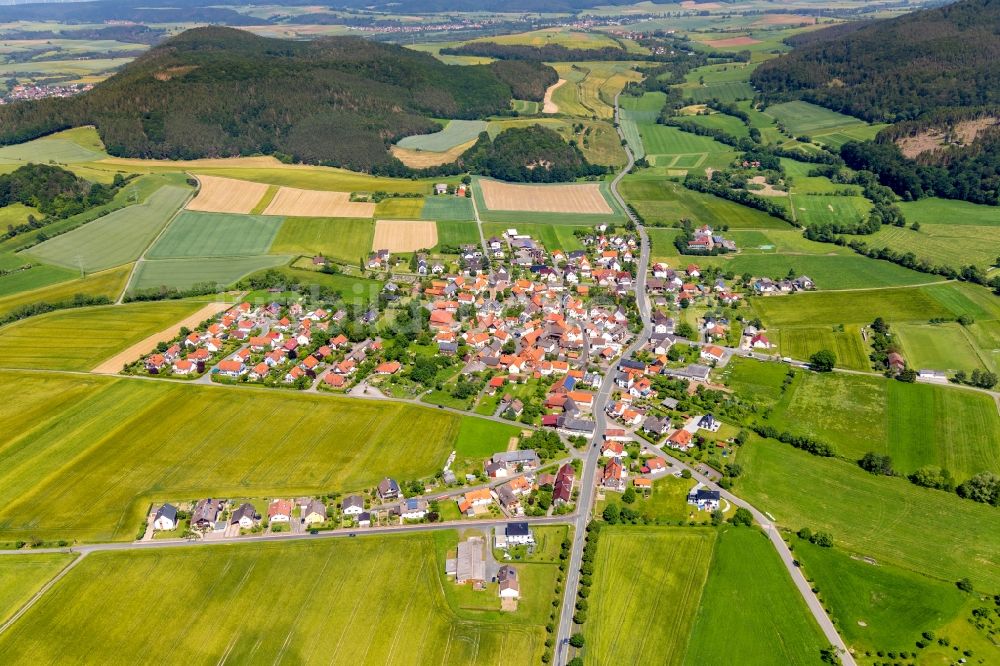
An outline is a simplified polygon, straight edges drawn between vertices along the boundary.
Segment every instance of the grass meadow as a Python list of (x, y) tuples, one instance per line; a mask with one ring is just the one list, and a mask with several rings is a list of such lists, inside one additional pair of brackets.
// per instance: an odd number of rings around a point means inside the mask
[(41, 288), (69, 280), (79, 276), (79, 272), (60, 267), (43, 264), (31, 264), (31, 269), (19, 270), (0, 276), (0, 298), (23, 292)]
[(703, 103), (715, 99), (725, 103), (729, 103), (753, 98), (756, 93), (751, 85), (745, 81), (720, 81), (720, 82), (682, 86), (684, 97), (694, 103)]
[(103, 360), (149, 336), (165, 329), (200, 309), (204, 302), (182, 301), (153, 302), (63, 310), (33, 317), (0, 328), (0, 366), (11, 368), (35, 368), (86, 371), (93, 369)]
[[(873, 260), (857, 255), (760, 254), (740, 253), (717, 260), (719, 264), (739, 275), (749, 273), (755, 276), (765, 276), (784, 279), (791, 268), (798, 275), (809, 276), (820, 290), (863, 289), (877, 287), (896, 287), (942, 281), (941, 277), (922, 273), (887, 262)], [(780, 296), (757, 299), (758, 303), (788, 297)], [(802, 295), (794, 295), (790, 298), (798, 298)]]
[(4, 370), (0, 376), (5, 385), (17, 385), (17, 394), (0, 407), (0, 417), (13, 434), (0, 448), (5, 463), (0, 474), (0, 541), (30, 536), (88, 540), (127, 540), (133, 538), (150, 502), (205, 497), (263, 497), (335, 492), (369, 487), (386, 475), (402, 480), (428, 475), (439, 469), (455, 445), (463, 417), (429, 408), (263, 389), (222, 387), (117, 378), (43, 375)]
[(605, 527), (601, 533), (589, 603), (588, 619), (583, 631), (586, 641), (584, 664), (638, 663), (678, 664), (683, 663), (689, 639), (701, 599), (716, 539), (716, 531), (707, 529), (651, 527)]
[(478, 245), (480, 241), (478, 227), (474, 221), (436, 221), (438, 238), (438, 245), (460, 246), (466, 244), (474, 244)]
[(660, 178), (654, 179), (641, 178), (625, 178), (621, 184), (622, 194), (636, 209), (648, 223), (671, 225), (686, 217), (714, 227), (726, 224), (731, 229), (789, 229), (789, 225), (783, 221), (756, 210), (707, 194), (691, 191), (680, 184)]
[(825, 349), (833, 351), (837, 359), (837, 367), (868, 372), (871, 367), (867, 349), (860, 333), (860, 327), (856, 325), (846, 325), (843, 330), (835, 326), (803, 326), (787, 327), (771, 331), (771, 341), (778, 344), (781, 355), (801, 360), (808, 360), (813, 353)]
[(900, 252), (911, 252), (919, 259), (926, 259), (934, 265), (945, 265), (957, 268), (971, 263), (985, 269), (992, 265), (1000, 250), (1000, 225), (945, 224), (921, 223), (919, 230), (915, 231), (907, 227), (884, 226), (873, 235), (866, 237), (865, 242), (871, 247), (889, 247)]
[(74, 559), (74, 555), (63, 553), (52, 553), (48, 554), (26, 554), (22, 556), (5, 556), (0, 559), (0, 622), (5, 621), (16, 612), (42, 587)]
[(0, 147), (0, 164), (11, 163), (15, 164), (32, 162), (37, 163), (47, 163), (70, 164), (90, 162), (108, 157), (95, 130), (88, 127), (81, 127), (52, 134), (45, 137), (14, 145)]
[(77, 293), (92, 296), (105, 296), (111, 299), (116, 299), (125, 287), (131, 270), (131, 264), (91, 274), (85, 277), (26, 291), (22, 291), (0, 298), (0, 318), (22, 306), (42, 302), (54, 303), (72, 300)]
[(474, 213), (471, 198), (438, 195), (426, 198), (420, 214), (419, 219), (439, 221), (461, 221), (474, 219)]
[[(871, 564), (834, 548), (823, 548), (794, 537), (792, 543), (796, 557), (802, 564), (804, 573), (819, 590), (818, 594), (848, 646), (860, 651), (910, 650), (924, 631), (931, 630), (962, 650), (972, 648), (977, 657), (1000, 658), (1000, 651), (973, 628), (966, 619), (970, 604), (979, 605), (950, 581), (933, 580), (918, 573), (882, 563)], [(932, 643), (921, 654), (920, 663), (949, 663), (955, 659), (953, 648)]]
[(375, 219), (393, 219), (416, 220), (421, 219), (425, 200), (421, 198), (387, 198), (376, 204), (375, 213)]
[(767, 107), (765, 112), (779, 122), (794, 136), (808, 135), (812, 136), (846, 128), (867, 125), (862, 120), (830, 110), (820, 106), (801, 101), (792, 101)]
[(995, 352), (986, 351), (980, 352), (973, 337), (957, 323), (930, 324), (907, 323), (895, 325), (895, 332), (902, 353), (910, 366), (918, 369), (927, 368), (951, 372), (962, 370), (969, 372), (976, 368), (995, 371), (998, 358)]
[(434, 133), (405, 137), (395, 144), (406, 149), (434, 152), (443, 152), (477, 138), (481, 132), (486, 131), (487, 122), (479, 120), (451, 120), (439, 131)]
[(995, 522), (995, 508), (960, 498), (955, 494), (920, 488), (904, 479), (870, 475), (853, 463), (833, 458), (820, 458), (773, 440), (755, 440), (741, 449), (739, 459), (744, 470), (735, 492), (762, 510), (773, 514), (780, 525), (795, 530), (808, 526), (814, 531), (825, 530), (833, 535), (836, 550), (875, 558), (879, 563), (902, 567), (951, 584), (967, 575), (980, 590), (1000, 591), (1000, 571), (993, 563), (1000, 544), (1000, 531), (990, 528)]
[(691, 665), (728, 663), (737, 655), (740, 664), (817, 664), (820, 649), (826, 646), (826, 640), (766, 535), (755, 529), (725, 527), (719, 535), (707, 580), (684, 662)]
[(374, 221), (369, 218), (300, 218), (292, 217), (285, 220), (271, 245), (271, 251), (277, 254), (315, 256), (319, 255), (352, 264), (356, 264), (371, 252), (374, 233)]
[(250, 274), (266, 268), (281, 266), (292, 258), (286, 255), (268, 255), (251, 257), (219, 257), (145, 260), (138, 267), (130, 285), (130, 290), (165, 287), (180, 289), (186, 289), (200, 283), (210, 282), (224, 288)]
[[(444, 562), (433, 534), (417, 534), (300, 542), (207, 546), (143, 552), (106, 552), (91, 554), (0, 639), (0, 658), (7, 662), (41, 662), (71, 658), (103, 662), (126, 661), (169, 661), (182, 652), (192, 663), (243, 662), (280, 662), (338, 664), (405, 664), (415, 660), (444, 664), (522, 664), (536, 662), (544, 648), (544, 625), (530, 614), (531, 597), (550, 599), (554, 586), (530, 588), (524, 579), (521, 605), (516, 613), (483, 612), (460, 607), (446, 593), (456, 585), (444, 577)], [(554, 582), (554, 577), (523, 576), (536, 586)], [(464, 591), (475, 598), (493, 601), (496, 593)], [(441, 535), (456, 544), (459, 535), (449, 530)], [(554, 571), (552, 564), (521, 566)], [(43, 628), (60, 626), (55, 634)]]
[(284, 219), (279, 217), (229, 214), (219, 214), (184, 211), (175, 218), (163, 234), (150, 249), (146, 256), (153, 259), (199, 257), (253, 256), (267, 253)]
[[(280, 266), (269, 270), (275, 270), (288, 278), (290, 282), (296, 282), (305, 289), (310, 289), (314, 286), (327, 288), (340, 293), (349, 302), (364, 305), (377, 300), (384, 285), (382, 281), (342, 274), (330, 274), (312, 270), (305, 270), (292, 267)], [(273, 299), (266, 295), (262, 297), (268, 302)]]
[(823, 225), (837, 222), (844, 223), (866, 219), (872, 206), (868, 200), (861, 196), (830, 196), (819, 194), (799, 194), (795, 192), (798, 186), (793, 186), (793, 193), (791, 197), (793, 214), (797, 222), (804, 226), (815, 225)]
[(56, 237), (32, 248), (28, 254), (49, 263), (73, 269), (81, 269), (89, 272), (97, 271), (135, 261), (156, 237), (188, 197), (190, 189), (171, 186), (164, 186), (148, 198), (144, 203), (118, 210), (74, 230)]

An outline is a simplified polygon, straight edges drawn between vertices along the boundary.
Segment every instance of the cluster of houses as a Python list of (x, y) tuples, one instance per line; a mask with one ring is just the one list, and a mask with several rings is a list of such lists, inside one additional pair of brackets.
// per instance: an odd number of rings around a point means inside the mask
[(800, 276), (792, 279), (773, 280), (766, 277), (761, 277), (751, 280), (750, 285), (753, 292), (758, 295), (767, 296), (788, 294), (800, 291), (809, 291), (815, 289), (815, 283), (807, 276)]
[(692, 252), (705, 253), (709, 253), (718, 248), (732, 253), (738, 249), (734, 242), (714, 233), (711, 227), (707, 225), (703, 225), (695, 230), (692, 235), (687, 244), (687, 249)]
[(724, 305), (732, 305), (740, 301), (741, 295), (732, 291), (723, 278), (719, 278), (710, 284), (701, 281), (702, 271), (698, 264), (689, 264), (682, 270), (673, 268), (663, 262), (656, 262), (651, 267), (651, 277), (646, 280), (647, 291), (656, 305), (667, 305), (666, 296), (672, 296), (674, 305), (692, 304), (712, 296)]
[(568, 463), (561, 466), (555, 475), (547, 473), (535, 474), (541, 463), (535, 451), (531, 449), (497, 453), (485, 464), (485, 473), (492, 480), (510, 479), (500, 484), (487, 488), (473, 489), (455, 498), (461, 515), (472, 517), (487, 516), (496, 505), (509, 517), (523, 516), (525, 512), (525, 500), (534, 492), (542, 488), (552, 488), (553, 506), (568, 505), (572, 501), (575, 469)]

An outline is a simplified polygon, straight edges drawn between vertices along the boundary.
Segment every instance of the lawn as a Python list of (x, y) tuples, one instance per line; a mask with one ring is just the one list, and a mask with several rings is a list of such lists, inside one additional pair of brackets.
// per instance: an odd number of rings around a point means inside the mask
[(695, 665), (728, 663), (736, 654), (740, 664), (817, 664), (820, 650), (827, 642), (769, 540), (763, 533), (755, 529), (727, 527), (720, 533), (684, 663)]
[(147, 260), (140, 264), (130, 286), (130, 291), (163, 287), (185, 289), (201, 283), (213, 283), (222, 288), (229, 286), (247, 275), (262, 269), (286, 264), (292, 257), (271, 255), (252, 257), (229, 257)]
[(619, 528), (605, 527), (601, 533), (589, 603), (588, 619), (583, 631), (586, 641), (583, 661), (588, 664), (639, 664), (643, 663), (678, 664), (683, 662), (708, 571), (716, 538), (716, 530), (690, 528), (636, 527)]
[(0, 364), (4, 367), (90, 371), (103, 360), (149, 336), (165, 329), (200, 309), (205, 303), (190, 301), (166, 301), (62, 310), (26, 319), (0, 329)]
[(380, 219), (394, 219), (415, 220), (422, 219), (422, 212), (425, 201), (423, 198), (387, 198), (376, 204), (375, 213), (375, 218)]
[(71, 301), (78, 293), (90, 296), (105, 296), (111, 299), (116, 299), (124, 288), (131, 271), (131, 265), (91, 274), (86, 277), (27, 291), (20, 292), (0, 298), (0, 318), (22, 306), (41, 302), (56, 303)]
[(151, 501), (192, 499), (200, 497), (264, 497), (348, 491), (372, 486), (386, 475), (403, 480), (429, 475), (440, 469), (456, 444), (463, 418), (440, 410), (409, 405), (262, 389), (225, 387), (90, 376), (36, 376), (26, 372), (3, 371), (0, 380), (17, 391), (0, 408), (0, 418), (11, 434), (0, 447), (4, 462), (0, 477), (0, 541), (30, 536), (100, 541), (132, 539)]
[(374, 234), (374, 224), (371, 218), (298, 218), (292, 217), (285, 220), (271, 246), (271, 252), (278, 254), (314, 256), (319, 255), (355, 265), (372, 251), (372, 242)]
[(730, 229), (790, 229), (786, 222), (757, 210), (707, 194), (691, 191), (680, 184), (660, 178), (653, 179), (639, 177), (625, 179), (621, 185), (622, 194), (629, 203), (634, 206), (648, 223), (671, 225), (683, 218), (689, 218), (700, 224), (707, 224), (713, 227), (728, 225)]
[(174, 219), (164, 233), (149, 250), (147, 256), (153, 259), (199, 257), (225, 257), (258, 255), (267, 253), (283, 221), (281, 217), (229, 214), (219, 214), (183, 211)]
[(419, 219), (439, 221), (461, 221), (474, 219), (474, 213), (471, 198), (438, 195), (426, 198)]
[[(997, 647), (990, 644), (969, 625), (963, 612), (971, 600), (950, 581), (937, 581), (914, 572), (881, 563), (872, 564), (856, 559), (836, 548), (821, 548), (801, 539), (793, 538), (794, 555), (802, 564), (804, 573), (818, 588), (820, 597), (848, 646), (860, 651), (911, 650), (923, 631), (929, 630), (947, 638), (961, 649), (973, 648), (977, 656), (997, 655)], [(954, 657), (949, 648), (933, 645), (921, 653), (921, 663), (950, 663)]]
[[(36, 263), (28, 270), (16, 270), (0, 277), (0, 298), (27, 291), (38, 289), (79, 277), (79, 271), (73, 271), (65, 268)], [(21, 263), (20, 258), (17, 263)]]
[(910, 366), (917, 369), (928, 368), (951, 372), (962, 370), (970, 373), (974, 368), (995, 370), (995, 363), (991, 355), (985, 353), (981, 357), (970, 335), (958, 323), (928, 324), (909, 323), (896, 325), (894, 329), (901, 351)]
[(0, 559), (0, 622), (5, 621), (22, 607), (36, 592), (74, 559), (74, 555), (62, 553), (53, 553), (49, 554), (26, 554), (22, 556), (5, 556)]
[(459, 246), (467, 244), (479, 245), (480, 241), (478, 226), (474, 221), (437, 221), (438, 246), (446, 245), (453, 246)]
[(56, 237), (32, 248), (28, 254), (47, 262), (73, 269), (93, 272), (135, 261), (156, 237), (189, 196), (190, 189), (173, 186), (164, 186), (149, 197), (144, 203), (118, 210), (74, 230)]
[[(0, 658), (7, 662), (42, 662), (75, 659), (100, 662), (133, 661), (168, 662), (183, 652), (192, 663), (245, 662), (280, 662), (338, 664), (411, 664), (416, 654), (422, 661), (447, 664), (521, 664), (538, 662), (545, 637), (543, 626), (527, 609), (511, 614), (468, 610), (455, 604), (444, 591), (457, 586), (443, 576), (444, 562), (433, 534), (282, 543), (245, 544), (152, 551), (92, 553), (0, 640)], [(525, 575), (522, 606), (531, 606), (531, 596), (551, 597), (551, 590), (530, 589)], [(454, 543), (459, 535), (450, 531), (441, 534)], [(478, 592), (476, 598), (496, 598), (488, 592)], [(535, 576), (530, 583), (544, 583), (546, 579)], [(524, 565), (547, 570), (553, 565)], [(59, 625), (58, 633), (44, 630)]]
[(479, 120), (449, 120), (442, 130), (429, 134), (409, 136), (398, 141), (396, 145), (406, 149), (436, 152), (443, 152), (477, 138), (481, 132), (486, 131), (487, 122)]
[(779, 524), (794, 530), (807, 526), (814, 530), (826, 530), (832, 534), (837, 549), (874, 558), (880, 563), (903, 567), (951, 583), (967, 575), (976, 586), (990, 592), (1000, 589), (1000, 570), (993, 564), (1000, 545), (1000, 531), (989, 527), (996, 522), (995, 508), (960, 498), (951, 493), (919, 488), (905, 479), (871, 475), (850, 462), (814, 456), (773, 440), (755, 440), (740, 449), (739, 460), (745, 471), (737, 483), (736, 493), (776, 517)]

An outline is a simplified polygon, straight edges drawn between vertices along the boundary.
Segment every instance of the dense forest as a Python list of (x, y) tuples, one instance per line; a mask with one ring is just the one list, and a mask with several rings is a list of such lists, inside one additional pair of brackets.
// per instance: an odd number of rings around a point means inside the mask
[(398, 165), (386, 149), (402, 136), (436, 131), (440, 126), (428, 118), (477, 118), (507, 110), (512, 98), (542, 100), (545, 88), (559, 78), (552, 68), (537, 62), (500, 61), (485, 65), (458, 67), (445, 65), (430, 55), (354, 37), (340, 37), (306, 41), (268, 39), (232, 28), (193, 28), (160, 44), (88, 93), (65, 99), (50, 99), (0, 106), (0, 144), (18, 143), (72, 126), (95, 124), (109, 153), (118, 156), (180, 159), (272, 153), (284, 160), (346, 167), (365, 172)]
[(469, 171), (507, 181), (522, 182), (567, 182), (580, 177), (601, 175), (609, 171), (606, 167), (589, 164), (575, 144), (565, 142), (557, 132), (537, 124), (526, 127), (508, 129), (491, 141), (488, 134), (483, 132), (475, 145), (462, 156), (461, 160)]
[[(963, 0), (951, 5), (917, 12), (894, 19), (848, 28), (839, 26), (789, 39), (797, 48), (789, 54), (762, 64), (751, 77), (766, 102), (790, 99), (802, 99), (875, 122), (897, 123), (881, 132), (875, 141), (845, 144), (840, 155), (850, 167), (876, 172), (881, 182), (906, 199), (935, 196), (995, 205), (1000, 204), (1000, 129), (991, 125), (1000, 103), (1000, 3), (995, 0)], [(908, 158), (896, 143), (920, 139), (928, 148)], [(981, 120), (983, 126), (962, 138), (955, 128), (963, 120)]]
[(92, 206), (103, 204), (111, 200), (116, 188), (89, 182), (60, 167), (41, 164), (28, 164), (18, 168), (11, 173), (0, 175), (0, 208), (16, 203), (20, 203), (35, 208), (45, 215), (58, 218), (76, 214)]

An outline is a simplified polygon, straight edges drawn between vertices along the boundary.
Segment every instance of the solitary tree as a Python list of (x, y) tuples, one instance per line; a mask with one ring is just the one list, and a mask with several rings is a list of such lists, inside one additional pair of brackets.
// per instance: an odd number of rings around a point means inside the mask
[(753, 521), (753, 517), (750, 511), (743, 507), (738, 507), (730, 520), (733, 525), (740, 526), (751, 526)]
[(811, 369), (817, 372), (831, 372), (836, 364), (836, 357), (833, 351), (824, 349), (814, 353), (810, 358), (810, 365)]

